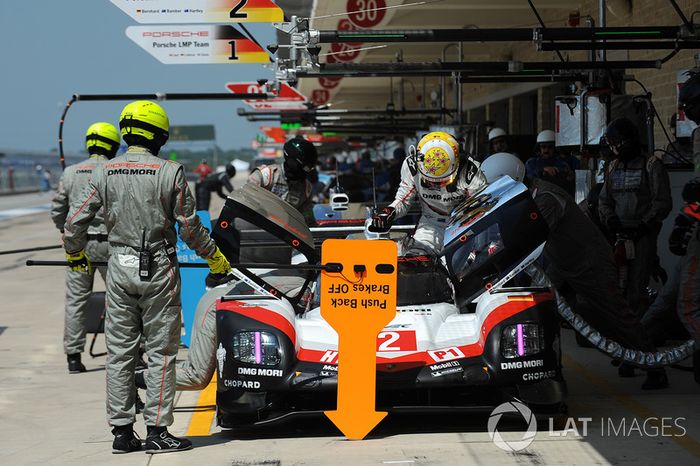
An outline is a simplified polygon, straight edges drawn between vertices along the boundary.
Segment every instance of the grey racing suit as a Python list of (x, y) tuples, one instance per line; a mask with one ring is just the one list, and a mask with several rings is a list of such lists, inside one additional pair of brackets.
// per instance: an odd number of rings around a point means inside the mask
[(187, 360), (176, 362), (176, 391), (202, 390), (210, 383), (216, 367), (216, 308), (217, 300), (231, 289), (231, 285), (223, 285), (206, 292), (198, 303), (192, 326), (190, 344), (187, 355)]
[(641, 155), (627, 161), (615, 160), (611, 164), (599, 197), (599, 212), (602, 223), (609, 228), (613, 219), (619, 219), (622, 229), (632, 236), (634, 244), (634, 259), (628, 260), (628, 271), (626, 297), (631, 307), (638, 313), (642, 311), (642, 298), (649, 282), (652, 268), (656, 259), (656, 245), (662, 222), (668, 215), (672, 207), (672, 199), (668, 174), (660, 160), (654, 157), (647, 158)]
[[(95, 270), (85, 273), (67, 269), (65, 273), (66, 292), (65, 297), (64, 337), (64, 351), (66, 355), (78, 354), (84, 351), (86, 339), (86, 314), (88, 301), (93, 289), (94, 276)], [(107, 161), (107, 157), (99, 154), (92, 154), (90, 158), (80, 163), (67, 167), (63, 173), (57, 189), (57, 193), (52, 202), (51, 217), (57, 228), (62, 232), (68, 215), (71, 203), (77, 198), (88, 183), (96, 166)], [(88, 227), (88, 241), (85, 249), (89, 260), (106, 262), (108, 258), (107, 231), (104, 223), (103, 214), (100, 210)], [(106, 267), (98, 267), (101, 277), (106, 281)]]
[[(195, 201), (190, 191), (181, 164), (158, 158), (142, 147), (132, 146), (125, 154), (97, 167), (91, 181), (78, 202), (74, 203), (65, 226), (64, 242), (66, 251), (75, 252), (85, 247), (87, 227), (101, 207), (104, 207), (110, 254), (108, 270), (106, 332), (107, 350), (107, 409), (110, 426), (123, 426), (135, 421), (134, 371), (141, 335), (145, 336), (145, 348), (149, 363), (144, 419), (147, 426), (167, 426), (173, 423), (173, 402), (175, 390), (175, 364), (181, 327), (180, 277), (176, 260), (167, 253), (167, 247), (176, 243), (175, 222), (179, 227), (180, 237), (201, 257), (210, 258), (216, 251), (215, 244), (195, 213)], [(139, 273), (139, 251), (150, 251), (149, 277), (143, 281)]]
[(445, 186), (437, 186), (423, 181), (413, 158), (408, 157), (404, 160), (401, 170), (401, 180), (394, 200), (390, 205), (395, 211), (395, 219), (406, 215), (414, 199), (418, 198), (421, 210), (421, 216), (412, 237), (412, 243), (406, 245), (409, 250), (437, 255), (442, 251), (444, 231), (452, 210), (487, 184), (486, 179), (480, 170), (477, 162), (470, 158), (464, 157), (460, 162), (456, 179), (451, 183)]
[(550, 262), (546, 272), (553, 284), (579, 315), (602, 334), (632, 349), (655, 352), (653, 344), (644, 331), (637, 316), (627, 303), (618, 285), (616, 268), (609, 243), (598, 228), (588, 218), (563, 188), (536, 178), (532, 183), (531, 189), (535, 203), (550, 228), (543, 256)]
[(268, 190), (300, 211), (304, 216), (307, 224), (314, 224), (312, 193), (312, 185), (307, 179), (290, 181), (286, 179), (283, 165), (277, 164), (260, 166), (251, 173), (247, 181), (249, 183), (254, 184)]

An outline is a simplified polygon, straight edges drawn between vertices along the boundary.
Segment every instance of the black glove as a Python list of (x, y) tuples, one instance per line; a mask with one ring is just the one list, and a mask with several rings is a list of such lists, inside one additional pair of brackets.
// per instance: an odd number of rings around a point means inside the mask
[(214, 288), (221, 285), (228, 283), (230, 281), (235, 279), (235, 276), (231, 274), (217, 274), (209, 273), (205, 279), (205, 283), (206, 287), (210, 288)]
[(606, 227), (609, 231), (611, 233), (616, 233), (622, 230), (623, 229), (622, 224), (618, 216), (614, 216), (610, 218), (609, 218), (607, 222)]
[(390, 207), (386, 207), (379, 212), (372, 216), (372, 222), (370, 227), (370, 231), (377, 232), (385, 232), (390, 229), (396, 214), (394, 208)]
[(694, 224), (694, 220), (683, 214), (676, 215), (674, 222), (674, 227), (669, 238), (669, 248), (672, 253), (679, 256), (683, 256), (686, 255), (688, 243), (691, 237)]

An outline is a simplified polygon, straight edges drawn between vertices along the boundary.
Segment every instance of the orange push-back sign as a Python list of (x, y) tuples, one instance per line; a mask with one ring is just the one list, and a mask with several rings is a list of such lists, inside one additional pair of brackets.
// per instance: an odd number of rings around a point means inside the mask
[(375, 411), (377, 335), (396, 315), (397, 248), (395, 243), (385, 240), (326, 240), (322, 246), (322, 260), (323, 264), (336, 263), (342, 265), (342, 272), (323, 272), (321, 283), (321, 316), (338, 332), (338, 410), (325, 413), (349, 439), (363, 439), (387, 414)]

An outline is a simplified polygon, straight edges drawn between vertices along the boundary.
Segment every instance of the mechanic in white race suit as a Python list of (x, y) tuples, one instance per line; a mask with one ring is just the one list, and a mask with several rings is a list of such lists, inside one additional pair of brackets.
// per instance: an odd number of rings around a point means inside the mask
[[(89, 159), (65, 168), (58, 186), (56, 195), (52, 201), (51, 218), (62, 234), (71, 203), (77, 198), (88, 183), (96, 166), (114, 158), (120, 144), (119, 132), (113, 125), (103, 122), (96, 122), (89, 127), (86, 133), (86, 145), (89, 155)], [(85, 372), (86, 368), (81, 361), (81, 354), (84, 350), (86, 339), (86, 324), (88, 300), (93, 290), (94, 270), (84, 273), (67, 269), (65, 276), (66, 287), (64, 327), (64, 351), (67, 356), (68, 370), (71, 374)], [(99, 211), (88, 227), (86, 250), (87, 255), (94, 260), (104, 262), (108, 261), (107, 230), (104, 224), (103, 212)], [(106, 267), (97, 268), (106, 283)]]
[(175, 391), (175, 364), (181, 328), (180, 278), (174, 247), (176, 240), (175, 223), (179, 225), (180, 236), (199, 256), (207, 259), (212, 273), (221, 274), (230, 272), (230, 265), (213, 241), (195, 213), (195, 202), (180, 164), (156, 157), (161, 147), (167, 140), (169, 127), (168, 115), (159, 105), (148, 101), (137, 101), (125, 106), (120, 119), (121, 136), (130, 147), (125, 154), (97, 167), (89, 184), (73, 207), (65, 225), (64, 244), (69, 263), (77, 270), (89, 270), (90, 264), (84, 250), (88, 226), (100, 209), (104, 207), (110, 253), (107, 284), (107, 310), (105, 328), (108, 354), (107, 361), (107, 413), (114, 437), (113, 452), (122, 453), (142, 449), (142, 444), (133, 434), (135, 414), (134, 372), (140, 340), (143, 333), (149, 365), (145, 408), (143, 414), (147, 428), (146, 451), (152, 453), (190, 449), (192, 445), (188, 439), (180, 439), (167, 432), (167, 426), (173, 423), (173, 402)]
[(372, 228), (376, 230), (388, 230), (395, 219), (406, 215), (413, 201), (417, 196), (421, 210), (421, 217), (412, 236), (405, 245), (405, 251), (422, 254), (438, 255), (442, 251), (444, 231), (450, 214), (453, 209), (486, 185), (486, 179), (479, 169), (478, 163), (469, 157), (460, 157), (458, 142), (454, 137), (444, 132), (431, 132), (424, 136), (415, 148), (411, 147), (401, 169), (401, 181), (394, 201), (372, 217)]

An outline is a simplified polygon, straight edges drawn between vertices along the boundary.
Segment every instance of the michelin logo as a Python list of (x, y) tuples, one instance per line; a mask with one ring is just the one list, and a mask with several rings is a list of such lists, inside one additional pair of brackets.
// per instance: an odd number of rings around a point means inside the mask
[(461, 365), (458, 361), (448, 361), (443, 363), (430, 365), (429, 368), (431, 371), (431, 377), (440, 377), (446, 375), (462, 372), (463, 370)]
[(216, 352), (216, 356), (218, 364), (218, 370), (220, 375), (223, 374), (223, 369), (226, 357), (226, 351), (224, 347), (223, 348), (222, 343), (220, 343), (218, 348)]

